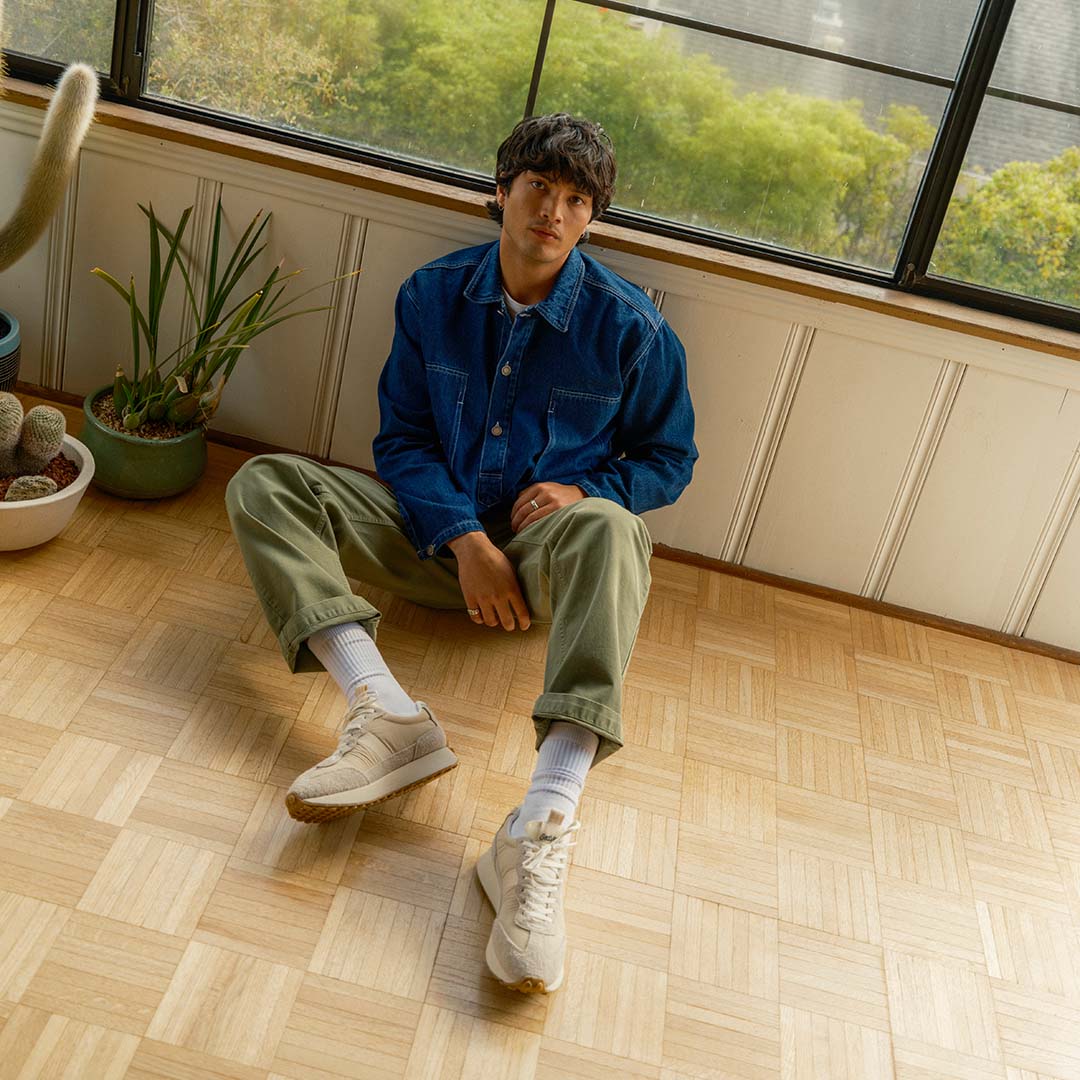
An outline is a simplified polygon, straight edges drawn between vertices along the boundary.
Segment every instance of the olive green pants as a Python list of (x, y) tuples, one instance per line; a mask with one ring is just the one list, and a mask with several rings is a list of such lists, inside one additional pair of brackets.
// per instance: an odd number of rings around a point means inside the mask
[[(419, 559), (405, 531), (396, 499), (388, 489), (365, 473), (324, 465), (294, 454), (267, 454), (249, 459), (231, 479), (226, 492), (227, 511), (250, 578), (291, 672), (324, 670), (304, 641), (316, 631), (347, 622), (359, 622), (375, 641), (381, 612), (350, 588), (348, 576), (429, 608), (457, 609), (468, 620), (454, 556)], [(594, 764), (621, 747), (621, 690), (651, 582), (649, 566), (652, 544), (643, 519), (608, 499), (589, 497), (562, 507), (515, 534), (509, 524), (509, 511), (480, 517), (488, 534), (514, 567), (532, 621), (550, 624), (543, 690), (532, 709), (538, 749), (552, 720), (576, 721), (601, 738)]]

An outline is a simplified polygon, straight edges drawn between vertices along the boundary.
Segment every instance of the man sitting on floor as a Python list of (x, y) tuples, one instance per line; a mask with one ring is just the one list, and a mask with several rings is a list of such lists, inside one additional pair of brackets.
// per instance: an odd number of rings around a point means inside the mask
[(499, 148), (491, 216), (501, 224), (499, 240), (448, 255), (414, 271), (397, 293), (395, 340), (377, 386), (382, 422), (373, 445), (376, 468), (392, 491), (365, 474), (288, 454), (261, 455), (246, 462), (228, 485), (226, 506), (251, 579), (292, 672), (328, 670), (348, 701), (336, 752), (298, 777), (286, 797), (291, 816), (316, 823), (363, 809), (441, 776), (458, 763), (430, 707), (411, 698), (392, 675), (374, 642), (381, 613), (349, 587), (349, 576), (431, 608), (464, 608), (475, 623), (510, 631), (550, 622), (543, 690), (533, 708), (538, 760), (524, 803), (512, 809), (476, 868), (496, 915), (485, 957), (499, 980), (524, 992), (555, 990), (562, 983), (565, 948), (563, 896), (577, 807), (589, 768), (621, 747), (621, 687), (649, 591), (652, 544), (640, 512), (674, 502), (689, 481), (697, 455), (683, 346), (643, 291), (578, 251), (590, 225), (612, 202), (616, 168), (610, 141), (599, 125), (561, 114), (524, 119)]

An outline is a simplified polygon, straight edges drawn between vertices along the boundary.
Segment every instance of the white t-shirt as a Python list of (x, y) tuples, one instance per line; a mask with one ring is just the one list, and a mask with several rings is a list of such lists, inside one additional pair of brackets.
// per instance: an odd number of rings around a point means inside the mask
[(503, 293), (507, 307), (511, 314), (511, 318), (515, 317), (522, 311), (532, 305), (523, 304), (516, 301), (510, 296), (504, 288)]

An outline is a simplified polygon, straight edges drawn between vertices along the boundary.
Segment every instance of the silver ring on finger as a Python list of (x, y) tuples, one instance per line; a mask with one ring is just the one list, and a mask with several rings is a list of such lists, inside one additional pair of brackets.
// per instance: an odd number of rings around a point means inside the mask
[(474, 608), (466, 608), (468, 616), (476, 616), (481, 614), (480, 609)]
[(530, 504), (534, 510), (539, 510), (540, 508), (535, 499), (531, 499)]

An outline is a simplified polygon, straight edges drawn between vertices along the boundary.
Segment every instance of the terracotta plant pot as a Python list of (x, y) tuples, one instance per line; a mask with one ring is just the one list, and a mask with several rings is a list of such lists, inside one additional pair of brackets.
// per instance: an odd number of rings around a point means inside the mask
[(93, 412), (92, 405), (95, 400), (113, 389), (111, 385), (98, 390), (84, 399), (85, 424), (80, 436), (90, 449), (96, 462), (94, 484), (108, 493), (132, 499), (156, 499), (178, 494), (192, 487), (200, 478), (205, 470), (207, 459), (205, 431), (201, 425), (182, 435), (167, 439), (148, 439), (134, 434), (118, 432), (100, 422)]
[(62, 446), (65, 457), (79, 465), (79, 475), (71, 484), (52, 495), (36, 499), (7, 502), (0, 500), (0, 551), (13, 551), (38, 545), (56, 537), (68, 523), (95, 473), (95, 460), (88, 448), (79, 440), (65, 433)]

